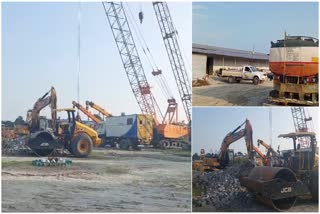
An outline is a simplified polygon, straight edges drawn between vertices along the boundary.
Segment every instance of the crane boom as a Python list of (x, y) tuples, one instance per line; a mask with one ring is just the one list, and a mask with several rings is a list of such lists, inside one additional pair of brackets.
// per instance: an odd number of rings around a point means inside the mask
[(177, 86), (179, 91), (180, 96), (185, 112), (188, 121), (191, 122), (191, 111), (192, 107), (191, 98), (191, 86), (185, 64), (183, 59), (178, 41), (178, 33), (174, 26), (168, 6), (166, 2), (153, 2), (153, 5), (162, 36), (166, 49)]
[(86, 108), (88, 111), (88, 106), (92, 107), (93, 108), (106, 117), (109, 117), (113, 115), (111, 113), (107, 111), (103, 108), (96, 104), (91, 101), (86, 101)]
[(101, 122), (102, 121), (93, 115), (93, 114), (86, 110), (87, 109), (80, 104), (74, 101), (72, 103), (74, 107), (76, 107), (82, 112), (86, 115), (96, 123), (97, 123), (97, 124)]
[(142, 113), (145, 114), (149, 114), (156, 118), (156, 111), (160, 112), (161, 120), (163, 119), (162, 114), (154, 97), (152, 93), (143, 68), (134, 40), (127, 18), (125, 11), (121, 2), (102, 2), (107, 18), (121, 58), (122, 62), (130, 84), (132, 91), (134, 94)]
[[(297, 132), (308, 132), (307, 120), (308, 121), (312, 120), (312, 118), (311, 117), (307, 118), (303, 107), (291, 107), (291, 111), (293, 119), (295, 130)], [(304, 148), (309, 147), (310, 143), (310, 139), (307, 138), (309, 137), (298, 137), (298, 139), (297, 139), (303, 149)]]

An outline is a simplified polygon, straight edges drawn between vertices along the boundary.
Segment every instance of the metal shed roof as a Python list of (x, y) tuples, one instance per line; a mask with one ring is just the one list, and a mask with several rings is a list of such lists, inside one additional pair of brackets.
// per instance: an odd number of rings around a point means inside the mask
[(245, 58), (252, 59), (269, 60), (269, 55), (267, 54), (256, 52), (241, 50), (226, 48), (219, 47), (206, 45), (197, 44), (193, 43), (192, 46), (192, 52), (195, 53), (210, 55), (230, 56), (233, 57)]

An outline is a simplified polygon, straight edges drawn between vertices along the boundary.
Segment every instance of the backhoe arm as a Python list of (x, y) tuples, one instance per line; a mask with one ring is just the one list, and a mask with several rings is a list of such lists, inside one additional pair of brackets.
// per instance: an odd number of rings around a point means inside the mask
[(103, 108), (96, 104), (90, 101), (86, 101), (86, 108), (88, 111), (89, 106), (93, 108), (106, 117), (108, 117), (112, 116), (112, 114)]
[(96, 123), (97, 123), (97, 124), (101, 122), (102, 121), (93, 115), (93, 114), (86, 110), (87, 109), (80, 104), (74, 101), (72, 102), (73, 106), (77, 108), (91, 119)]

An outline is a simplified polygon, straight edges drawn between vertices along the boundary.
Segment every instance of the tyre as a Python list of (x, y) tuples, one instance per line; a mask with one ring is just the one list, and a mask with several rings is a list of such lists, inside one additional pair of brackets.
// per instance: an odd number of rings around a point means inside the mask
[(230, 83), (234, 83), (235, 80), (234, 77), (230, 77), (232, 76), (228, 77), (228, 82)]
[(242, 81), (240, 79), (236, 79), (236, 82), (239, 83)]
[(86, 134), (85, 133), (81, 133), (73, 138), (72, 140), (71, 149), (71, 153), (77, 157), (86, 157), (91, 153), (93, 145), (92, 139)]
[(166, 140), (161, 140), (159, 143), (159, 148), (162, 149), (166, 149), (169, 145), (170, 147), (170, 142)]
[(128, 150), (132, 147), (131, 143), (129, 139), (121, 139), (119, 145), (120, 149), (124, 150)]
[(258, 77), (255, 76), (253, 79), (253, 83), (254, 85), (258, 85), (260, 81)]

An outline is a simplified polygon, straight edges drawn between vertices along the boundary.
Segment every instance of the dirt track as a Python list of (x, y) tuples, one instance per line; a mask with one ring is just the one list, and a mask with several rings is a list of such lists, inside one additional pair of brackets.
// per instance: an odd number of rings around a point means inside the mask
[(72, 158), (73, 162), (72, 167), (33, 167), (30, 162), (36, 157), (2, 157), (2, 212), (20, 212), (24, 211), (33, 212), (113, 212), (121, 211), (130, 212), (174, 211), (183, 212), (191, 210), (191, 171), (190, 156), (181, 152), (147, 150), (141, 151), (95, 150), (89, 159), (80, 159)]
[(225, 79), (214, 77), (209, 80), (210, 84), (209, 86), (193, 87), (193, 91), (192, 98), (193, 106), (260, 106), (267, 102), (267, 98), (273, 86), (272, 81), (267, 80), (263, 83), (258, 85), (253, 85), (251, 81), (241, 81), (240, 83), (236, 83), (230, 84)]

